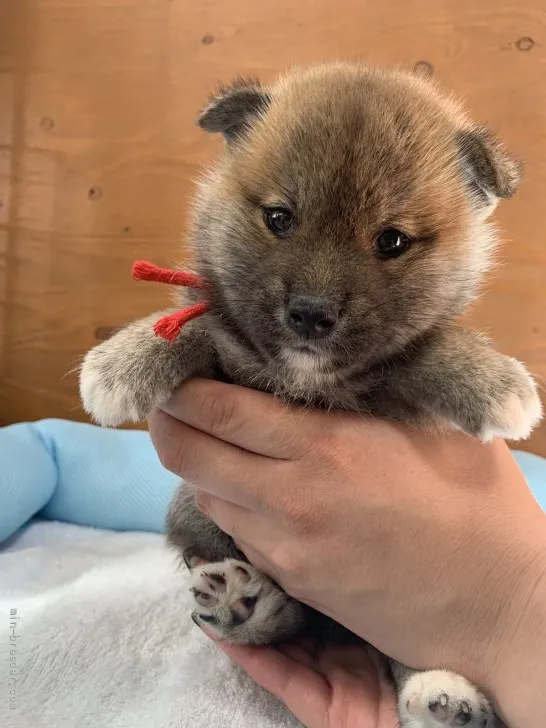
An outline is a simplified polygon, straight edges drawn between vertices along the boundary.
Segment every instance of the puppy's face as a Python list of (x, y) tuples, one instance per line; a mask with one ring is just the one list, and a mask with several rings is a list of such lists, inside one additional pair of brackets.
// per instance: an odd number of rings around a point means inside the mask
[(485, 220), (498, 198), (510, 196), (519, 182), (519, 169), (484, 132), (470, 125), (454, 103), (440, 97), (430, 84), (400, 72), (381, 72), (343, 63), (290, 74), (268, 90), (253, 83), (238, 83), (217, 95), (199, 117), (202, 128), (223, 133), (227, 141), (224, 159), (203, 181), (197, 207), (195, 236), (200, 266), (211, 285), (212, 304), (226, 326), (265, 356), (295, 366), (349, 367), (356, 363), (373, 363), (402, 350), (414, 339), (462, 311), (475, 294), (478, 283), (489, 262), (494, 235)]

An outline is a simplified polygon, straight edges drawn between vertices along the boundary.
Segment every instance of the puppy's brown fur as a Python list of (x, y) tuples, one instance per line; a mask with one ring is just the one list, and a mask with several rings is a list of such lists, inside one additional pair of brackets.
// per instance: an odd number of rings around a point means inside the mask
[[(211, 376), (274, 392), (290, 400), (318, 406), (375, 414), (427, 426), (451, 426), (486, 440), (494, 436), (526, 437), (542, 413), (534, 382), (520, 363), (496, 352), (482, 336), (457, 327), (454, 320), (476, 296), (480, 281), (490, 265), (496, 234), (486, 219), (498, 201), (513, 194), (520, 180), (520, 167), (489, 134), (468, 120), (457, 102), (440, 94), (429, 82), (398, 71), (382, 71), (352, 64), (334, 64), (288, 74), (268, 89), (244, 80), (219, 90), (198, 118), (203, 129), (225, 135), (225, 155), (200, 181), (191, 236), (198, 272), (208, 279), (211, 313), (187, 326), (173, 347), (153, 336), (152, 325), (158, 314), (129, 326), (86, 355), (80, 385), (85, 408), (102, 424), (118, 424), (126, 419), (142, 419), (190, 375)], [(177, 493), (169, 517), (169, 541), (193, 557), (221, 563), (192, 569), (199, 619), (212, 623), (221, 635), (233, 641), (263, 643), (290, 636), (307, 617), (300, 606), (248, 565), (229, 538), (197, 511), (188, 485)], [(437, 716), (451, 725), (489, 726), (494, 719), (488, 701), (461, 677), (432, 671), (416, 674), (396, 664), (393, 669), (400, 691), (399, 711), (403, 725), (424, 728)], [(295, 298), (304, 296), (319, 300), (332, 315), (330, 334), (321, 339), (303, 338), (288, 324), (287, 311)], [(411, 244), (398, 258), (381, 259), (376, 242), (389, 229), (399, 230)], [(265, 222), (272, 207), (290, 211), (294, 223), (287, 235), (275, 235)]]

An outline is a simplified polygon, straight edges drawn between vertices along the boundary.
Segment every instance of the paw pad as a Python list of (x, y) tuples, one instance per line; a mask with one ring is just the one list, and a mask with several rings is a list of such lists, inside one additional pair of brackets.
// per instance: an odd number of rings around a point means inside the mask
[(414, 673), (405, 684), (400, 695), (399, 707), (401, 716), (401, 725), (416, 728), (459, 728), (463, 726), (470, 728), (494, 728), (494, 714), (489, 703), (483, 694), (463, 677), (446, 671), (431, 671)]
[(232, 559), (217, 563), (205, 563), (193, 553), (185, 552), (184, 558), (191, 571), (191, 590), (198, 608), (191, 615), (196, 624), (206, 623), (213, 628), (219, 638), (243, 644), (262, 644), (289, 637), (298, 629), (303, 612), (300, 604), (291, 599), (267, 577), (256, 570), (249, 564)]

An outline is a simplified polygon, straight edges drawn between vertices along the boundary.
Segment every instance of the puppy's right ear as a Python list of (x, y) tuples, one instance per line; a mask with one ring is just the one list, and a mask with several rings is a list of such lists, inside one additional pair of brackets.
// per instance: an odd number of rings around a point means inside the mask
[(253, 120), (267, 109), (271, 101), (271, 97), (256, 80), (237, 79), (229, 87), (221, 87), (218, 91), (210, 100), (199, 116), (197, 122), (202, 129), (209, 132), (221, 132), (229, 144), (242, 137), (249, 128)]
[(521, 181), (522, 175), (522, 167), (520, 163), (509, 155), (502, 144), (492, 136), (490, 132), (483, 128), (478, 127), (465, 129), (457, 133), (457, 142), (464, 173), (467, 183), (475, 195), (476, 202), (483, 207), (486, 213), (490, 212), (499, 200), (509, 198), (515, 193)]

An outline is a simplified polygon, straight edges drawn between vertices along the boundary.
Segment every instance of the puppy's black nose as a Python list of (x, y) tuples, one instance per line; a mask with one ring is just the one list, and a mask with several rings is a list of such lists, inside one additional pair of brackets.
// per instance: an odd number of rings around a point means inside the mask
[(339, 315), (339, 308), (327, 300), (314, 296), (297, 295), (290, 298), (287, 309), (287, 323), (300, 337), (308, 339), (323, 339), (333, 331)]

